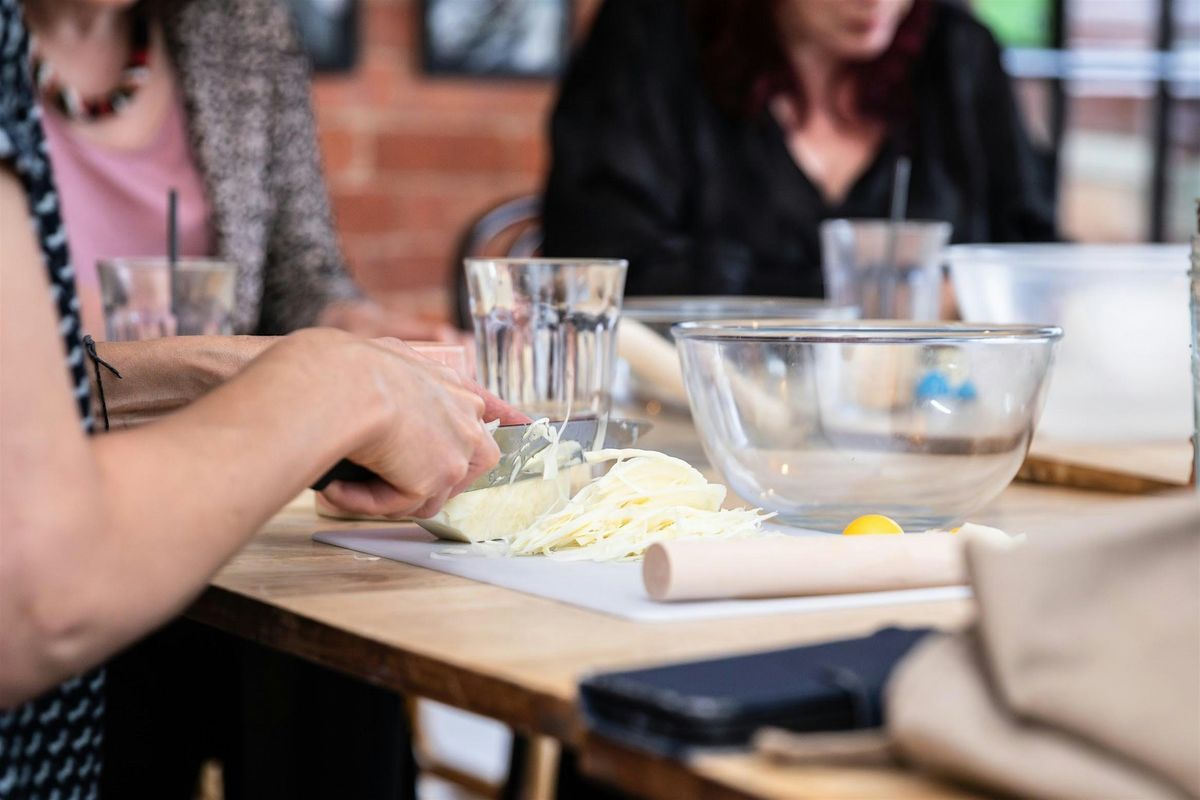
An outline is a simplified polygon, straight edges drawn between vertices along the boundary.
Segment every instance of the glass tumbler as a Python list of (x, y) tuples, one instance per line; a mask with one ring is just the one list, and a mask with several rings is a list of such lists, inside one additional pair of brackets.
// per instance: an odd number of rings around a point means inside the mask
[(607, 415), (610, 409), (618, 322), (627, 265), (625, 260), (468, 258), (465, 265), (477, 351), (476, 375), (483, 386), (533, 417), (564, 418)]
[(235, 302), (236, 266), (230, 263), (203, 259), (179, 259), (173, 270), (165, 258), (111, 258), (98, 261), (107, 339), (111, 341), (143, 340), (175, 335), (232, 335)]
[(934, 321), (940, 318), (943, 254), (953, 229), (950, 223), (938, 221), (907, 221), (893, 223), (885, 219), (832, 219), (821, 223), (822, 263), (827, 298), (835, 305), (859, 307), (861, 318)]

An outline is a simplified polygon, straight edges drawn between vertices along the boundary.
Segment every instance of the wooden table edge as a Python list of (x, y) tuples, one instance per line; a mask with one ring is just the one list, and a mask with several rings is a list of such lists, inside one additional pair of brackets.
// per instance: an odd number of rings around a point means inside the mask
[(522, 733), (547, 735), (576, 747), (582, 740), (582, 728), (575, 702), (532, 693), (519, 684), (460, 665), (448, 670), (446, 661), (359, 635), (229, 589), (210, 585), (184, 614), (189, 619), (385, 689), (437, 701), (502, 722)]

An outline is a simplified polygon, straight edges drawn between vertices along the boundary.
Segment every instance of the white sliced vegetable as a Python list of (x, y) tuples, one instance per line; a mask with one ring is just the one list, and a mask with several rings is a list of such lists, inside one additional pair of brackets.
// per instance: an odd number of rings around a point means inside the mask
[(470, 543), (508, 537), (528, 527), (539, 517), (562, 506), (569, 495), (570, 473), (563, 472), (552, 481), (529, 479), (463, 493), (449, 500), (434, 517), (417, 521), (421, 526), (440, 538)]
[(729, 538), (757, 533), (763, 521), (771, 516), (757, 509), (720, 509), (726, 493), (725, 487), (707, 482), (699, 471), (683, 461), (652, 450), (601, 450), (587, 455), (588, 462), (617, 461), (608, 473), (582, 488), (562, 509), (548, 513), (510, 539), (511, 551), (516, 555), (544, 554), (560, 560), (619, 560), (640, 558), (652, 543), (683, 538)]
[[(610, 449), (586, 453), (587, 465), (616, 461), (605, 475), (586, 484), (572, 497), (573, 479), (590, 468), (586, 465), (564, 470), (559, 467), (578, 458), (579, 443), (559, 443), (561, 432), (544, 419), (533, 423), (525, 436), (551, 441), (536, 457), (517, 467), (508, 483), (465, 493), (451, 499), (435, 517), (417, 522), (440, 538), (470, 543), (488, 542), (486, 554), (494, 557), (500, 549), (510, 555), (543, 555), (562, 560), (592, 560), (601, 561), (639, 559), (653, 543), (684, 538), (724, 539), (758, 533), (763, 521), (773, 516), (758, 509), (722, 509), (726, 488), (709, 482), (690, 464), (659, 452), (633, 449)], [(478, 548), (444, 553), (447, 558), (481, 553)], [(541, 472), (542, 479), (515, 480), (519, 473)]]

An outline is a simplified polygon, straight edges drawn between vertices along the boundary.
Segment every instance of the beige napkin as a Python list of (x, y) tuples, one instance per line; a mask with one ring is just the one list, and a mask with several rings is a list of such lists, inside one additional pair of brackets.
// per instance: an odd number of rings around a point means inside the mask
[(930, 638), (900, 664), (889, 683), (886, 700), (889, 731), (902, 757), (919, 766), (1021, 796), (1075, 798), (1159, 798), (1200, 796), (1200, 500), (1189, 497), (1162, 504), (1151, 521), (1115, 520), (1035, 535), (1025, 546), (1003, 551), (972, 543), (967, 559), (980, 609), (978, 628), (966, 634)]

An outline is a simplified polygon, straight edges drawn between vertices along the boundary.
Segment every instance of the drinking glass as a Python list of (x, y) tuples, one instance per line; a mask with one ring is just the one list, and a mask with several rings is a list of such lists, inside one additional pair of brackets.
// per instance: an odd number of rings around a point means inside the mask
[(836, 306), (858, 306), (863, 319), (937, 320), (940, 315), (943, 253), (953, 228), (949, 223), (938, 221), (907, 221), (893, 223), (885, 219), (833, 219), (821, 223), (822, 262), (827, 298)]
[(627, 265), (625, 260), (468, 258), (465, 264), (477, 350), (476, 375), (483, 386), (531, 416), (558, 419), (593, 415), (603, 417), (610, 411), (617, 327)]
[(98, 261), (107, 339), (111, 341), (143, 340), (175, 335), (232, 335), (235, 301), (236, 267), (231, 263), (202, 259), (179, 259), (173, 270), (165, 258), (111, 258)]

